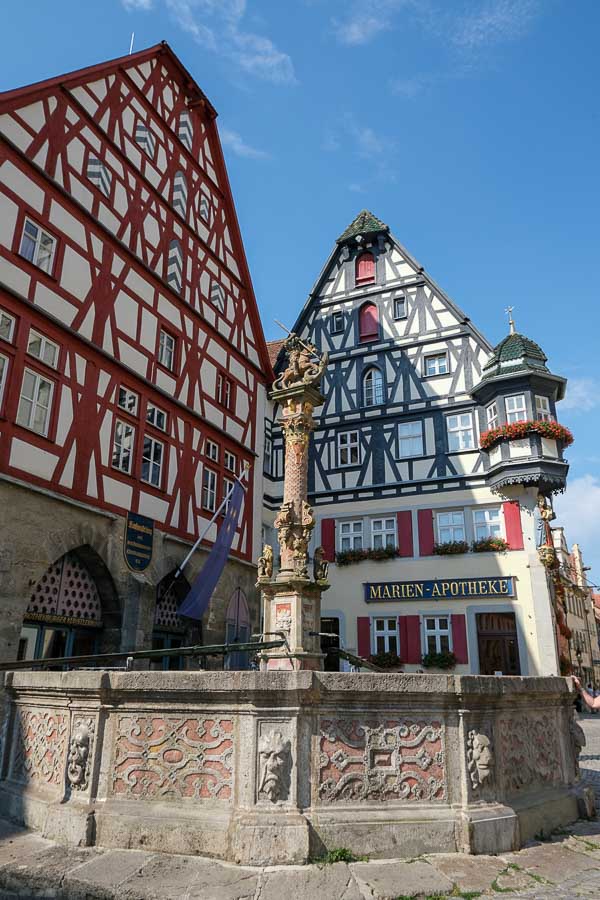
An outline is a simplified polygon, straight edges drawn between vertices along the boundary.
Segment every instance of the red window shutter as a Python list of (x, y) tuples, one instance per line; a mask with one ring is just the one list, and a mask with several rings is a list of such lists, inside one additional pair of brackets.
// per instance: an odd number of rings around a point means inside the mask
[(358, 655), (367, 660), (371, 654), (370, 617), (357, 617), (357, 645)]
[(417, 512), (418, 522), (419, 548), (419, 556), (424, 556), (433, 555), (433, 550), (435, 541), (434, 537), (433, 516), (433, 510), (429, 509), (422, 509)]
[(453, 649), (455, 655), (458, 663), (464, 664), (468, 663), (468, 650), (466, 628), (466, 620), (464, 615), (460, 614), (452, 614), (451, 618), (451, 622)]
[(361, 342), (373, 341), (378, 339), (379, 334), (378, 311), (376, 306), (370, 302), (362, 306), (359, 312), (359, 338)]
[(403, 662), (409, 664), (421, 664), (422, 658), (420, 617), (417, 615), (399, 616), (400, 653), (400, 657)]
[(518, 501), (510, 501), (503, 503), (503, 507), (506, 537), (507, 542), (511, 550), (521, 550), (524, 548), (522, 527), (521, 522), (520, 507)]
[(413, 543), (412, 514), (410, 510), (397, 512), (398, 551), (400, 557), (410, 557), (414, 556)]
[(325, 559), (330, 562), (335, 562), (335, 519), (331, 518), (321, 520), (321, 544), (324, 550)]
[(375, 282), (375, 260), (373, 256), (370, 252), (364, 252), (357, 258), (355, 271), (356, 275), (356, 283), (357, 285)]

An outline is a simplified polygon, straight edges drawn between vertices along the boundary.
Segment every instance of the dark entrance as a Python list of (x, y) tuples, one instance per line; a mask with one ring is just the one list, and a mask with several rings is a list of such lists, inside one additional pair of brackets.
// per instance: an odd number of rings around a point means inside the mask
[(340, 671), (339, 655), (334, 652), (334, 648), (339, 648), (340, 644), (340, 637), (339, 639), (340, 628), (339, 617), (327, 617), (321, 619), (321, 652), (325, 654), (324, 667), (325, 671)]
[(488, 676), (500, 671), (503, 675), (521, 675), (515, 615), (511, 613), (483, 613), (476, 616), (477, 624), (480, 674)]

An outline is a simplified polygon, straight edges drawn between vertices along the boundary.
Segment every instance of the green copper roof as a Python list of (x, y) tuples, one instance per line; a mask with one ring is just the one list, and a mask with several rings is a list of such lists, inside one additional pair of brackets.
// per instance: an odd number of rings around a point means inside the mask
[(363, 209), (357, 216), (344, 232), (340, 236), (337, 240), (338, 244), (360, 235), (369, 233), (374, 234), (389, 231), (389, 227), (384, 223), (373, 215), (370, 211)]
[(488, 362), (483, 369), (483, 380), (499, 376), (513, 374), (520, 372), (529, 372), (536, 371), (549, 372), (546, 364), (547, 358), (540, 346), (522, 334), (516, 333), (511, 333), (498, 344)]

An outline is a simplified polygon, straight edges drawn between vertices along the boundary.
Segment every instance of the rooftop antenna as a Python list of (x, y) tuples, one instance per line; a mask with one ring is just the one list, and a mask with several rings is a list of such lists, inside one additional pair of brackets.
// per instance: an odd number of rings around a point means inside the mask
[(515, 323), (513, 319), (512, 315), (514, 308), (513, 306), (508, 306), (504, 311), (508, 314), (509, 320), (509, 332), (512, 336), (516, 333), (515, 328)]
[(131, 55), (133, 50), (135, 33), (136, 32), (132, 32), (131, 36), (129, 52), (129, 55)]

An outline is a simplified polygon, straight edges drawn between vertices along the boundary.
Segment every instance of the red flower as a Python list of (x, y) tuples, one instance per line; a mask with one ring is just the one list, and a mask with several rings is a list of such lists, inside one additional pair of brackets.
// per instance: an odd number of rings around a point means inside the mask
[(501, 440), (521, 439), (532, 433), (538, 433), (543, 437), (561, 441), (565, 447), (570, 446), (573, 442), (573, 435), (567, 428), (554, 421), (536, 420), (526, 420), (500, 426), (482, 433), (480, 440), (480, 447), (487, 450)]

